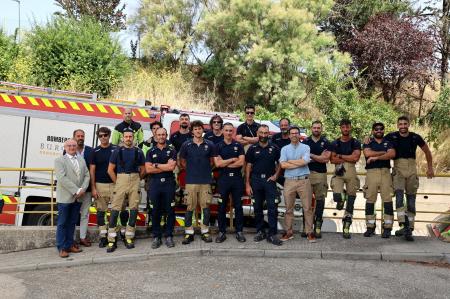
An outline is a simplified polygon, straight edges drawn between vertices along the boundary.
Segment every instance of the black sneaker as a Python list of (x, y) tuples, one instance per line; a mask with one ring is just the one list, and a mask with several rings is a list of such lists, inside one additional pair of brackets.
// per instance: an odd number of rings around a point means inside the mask
[(215, 240), (216, 243), (221, 243), (225, 241), (226, 239), (227, 238), (225, 233), (221, 232), (219, 232), (219, 233)]
[(160, 247), (162, 243), (161, 238), (159, 237), (156, 238), (155, 237), (151, 245), (152, 249), (156, 249)]
[(243, 232), (237, 232), (236, 235), (236, 239), (240, 242), (246, 242), (246, 239), (244, 235), (243, 236)]
[(168, 238), (167, 236), (165, 243), (168, 248), (176, 247), (175, 246), (175, 244), (172, 237), (170, 235)]
[(391, 231), (391, 229), (386, 229), (386, 227), (383, 231), (383, 233), (381, 237), (384, 238), (390, 238), (391, 234), (392, 229)]
[(267, 237), (267, 242), (272, 243), (272, 244), (278, 246), (280, 246), (284, 243), (275, 235)]
[(134, 240), (132, 239), (126, 239), (126, 247), (127, 249), (131, 249), (135, 248)]
[(182, 242), (183, 245), (187, 245), (194, 241), (194, 235), (189, 234), (185, 234), (185, 236)]
[(318, 239), (321, 239), (322, 237), (321, 230), (322, 222), (318, 223), (316, 223), (314, 230), (315, 237)]
[(208, 243), (212, 242), (212, 239), (209, 233), (205, 233), (201, 235), (201, 239), (206, 243)]
[(366, 232), (364, 233), (364, 237), (373, 237), (371, 236), (375, 235), (375, 228), (367, 228)]
[(265, 239), (266, 239), (266, 235), (265, 233), (260, 231), (260, 232), (257, 233), (254, 238), (254, 242), (259, 242)]
[(303, 238), (307, 238), (307, 233), (304, 231), (301, 232), (301, 237)]
[(108, 242), (107, 237), (104, 237), (100, 238), (99, 244), (99, 248), (103, 248), (107, 246)]
[(106, 251), (107, 253), (111, 253), (115, 251), (117, 249), (117, 245), (116, 242), (109, 242), (106, 247), (107, 248)]

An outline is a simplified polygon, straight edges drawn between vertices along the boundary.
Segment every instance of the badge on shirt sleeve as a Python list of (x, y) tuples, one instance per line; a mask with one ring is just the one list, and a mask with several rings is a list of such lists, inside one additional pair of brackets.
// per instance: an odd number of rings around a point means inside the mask
[(272, 147), (269, 147), (269, 153), (272, 153)]
[(157, 158), (157, 154), (153, 154), (152, 158)]
[(170, 156), (171, 151), (170, 150), (166, 152), (167, 156)]
[(321, 147), (325, 146), (324, 145), (324, 142), (321, 142)]
[(205, 147), (205, 151), (209, 150), (208, 149), (208, 145), (206, 143)]

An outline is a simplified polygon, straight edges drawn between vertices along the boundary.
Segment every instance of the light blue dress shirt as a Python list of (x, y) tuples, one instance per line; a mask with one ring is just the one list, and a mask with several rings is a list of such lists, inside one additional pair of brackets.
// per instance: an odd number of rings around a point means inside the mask
[[(281, 149), (280, 162), (286, 162), (290, 160), (294, 160), (303, 159), (306, 163), (310, 163), (310, 148), (309, 146), (299, 142), (296, 146), (291, 143), (285, 146)], [(289, 169), (285, 169), (284, 176), (286, 178), (290, 178), (308, 175), (311, 174), (309, 170), (308, 165), (304, 165), (306, 166)]]

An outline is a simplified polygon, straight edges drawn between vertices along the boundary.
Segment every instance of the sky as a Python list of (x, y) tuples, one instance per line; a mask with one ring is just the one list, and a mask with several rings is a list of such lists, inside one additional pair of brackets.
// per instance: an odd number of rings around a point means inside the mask
[[(43, 24), (57, 11), (63, 11), (56, 5), (54, 0), (20, 0), (20, 16), (21, 30), (28, 30), (32, 28), (33, 24)], [(0, 0), (0, 6), (1, 10), (0, 17), (0, 27), (9, 34), (13, 34), (19, 23), (19, 14), (18, 3), (14, 0)], [(124, 48), (129, 51), (131, 39), (136, 39), (133, 33), (124, 31), (119, 34), (119, 39)], [(139, 0), (122, 0), (122, 3), (126, 3), (126, 11), (127, 16), (134, 14), (138, 8)]]

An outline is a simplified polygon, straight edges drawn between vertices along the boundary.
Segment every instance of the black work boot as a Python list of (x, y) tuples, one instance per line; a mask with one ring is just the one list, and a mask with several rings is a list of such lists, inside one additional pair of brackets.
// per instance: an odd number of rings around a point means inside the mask
[(126, 247), (127, 249), (131, 249), (135, 248), (135, 246), (134, 239), (126, 239)]
[(116, 239), (114, 242), (108, 242), (107, 246), (106, 247), (106, 251), (107, 253), (111, 253), (115, 251), (117, 248), (117, 236)]
[(364, 237), (370, 237), (374, 235), (375, 235), (375, 227), (371, 228), (369, 226), (364, 234)]
[(155, 237), (151, 245), (152, 250), (153, 249), (156, 249), (160, 247), (162, 243), (161, 239), (160, 237), (156, 237), (156, 239)]
[(212, 239), (209, 233), (205, 233), (201, 235), (201, 239), (205, 242), (208, 243), (212, 242)]
[(407, 227), (405, 230), (404, 235), (405, 240), (410, 241), (414, 241), (414, 238), (413, 237), (411, 228)]
[(185, 236), (182, 242), (183, 245), (187, 245), (194, 241), (194, 235), (190, 234), (185, 234)]
[(108, 242), (107, 237), (101, 237), (99, 243), (99, 248), (103, 248), (107, 246)]
[(343, 238), (348, 239), (352, 238), (351, 237), (350, 230), (351, 222), (352, 221), (347, 218), (345, 218), (343, 224)]
[(384, 228), (383, 232), (381, 237), (384, 238), (390, 238), (392, 229), (390, 228)]
[(320, 220), (316, 220), (315, 224), (314, 225), (314, 231), (315, 237), (319, 239), (322, 238), (321, 231), (322, 223), (324, 223)]
[(236, 232), (236, 238), (239, 242), (244, 243), (242, 242), (246, 242), (246, 239), (243, 233), (244, 232)]
[(165, 243), (168, 248), (176, 247), (175, 246), (175, 242), (174, 244), (173, 238), (174, 237), (171, 236), (167, 237)]
[(399, 223), (400, 225), (400, 229), (396, 231), (395, 232), (395, 236), (403, 236), (405, 232), (405, 223)]

